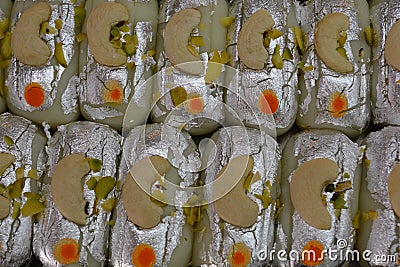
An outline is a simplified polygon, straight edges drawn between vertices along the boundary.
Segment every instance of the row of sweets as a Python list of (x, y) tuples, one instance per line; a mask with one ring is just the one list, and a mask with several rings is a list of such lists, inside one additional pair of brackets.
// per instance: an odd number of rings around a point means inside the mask
[(1, 1), (1, 52), (5, 83), (2, 90), (1, 109), (10, 111), (40, 124), (44, 121), (54, 127), (82, 118), (106, 124), (120, 131), (124, 123), (124, 115), (130, 116), (126, 121), (132, 127), (142, 124), (149, 119), (156, 123), (165, 122), (187, 130), (193, 134), (206, 134), (215, 130), (220, 124), (237, 125), (242, 123), (249, 127), (260, 127), (270, 133), (280, 135), (289, 130), (296, 120), (300, 128), (328, 128), (341, 130), (350, 137), (359, 136), (367, 127), (370, 121), (375, 124), (398, 124), (399, 98), (397, 93), (399, 64), (397, 49), (398, 16), (399, 3), (395, 1), (372, 1), (368, 4), (365, 0), (327, 1), (264, 1), (242, 0), (229, 3), (225, 1), (161, 1), (159, 6), (155, 0), (141, 1), (68, 0), (46, 1), (28, 1), (16, 1), (11, 8), (11, 1)]
[(24, 118), (4, 112), (0, 117), (0, 264), (4, 266), (26, 266), (32, 260), (32, 251), (44, 266), (129, 266), (234, 266), (338, 266), (357, 259), (365, 266), (398, 266), (399, 237), (397, 229), (400, 215), (399, 184), (400, 127), (390, 126), (371, 133), (358, 144), (339, 131), (324, 129), (314, 129), (286, 135), (279, 143), (263, 131), (239, 126), (221, 128), (201, 145), (197, 146), (188, 132), (167, 125), (151, 124), (135, 127), (123, 138), (109, 126), (93, 122), (81, 121), (59, 126), (53, 134), (40, 128)]

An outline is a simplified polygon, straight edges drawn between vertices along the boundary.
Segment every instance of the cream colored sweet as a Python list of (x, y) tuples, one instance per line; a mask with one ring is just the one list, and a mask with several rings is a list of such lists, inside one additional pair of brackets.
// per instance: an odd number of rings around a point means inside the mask
[(6, 17), (10, 16), (11, 11), (13, 3), (11, 0), (4, 0), (6, 1), (1, 1), (0, 6), (0, 8), (2, 15), (0, 16), (4, 17), (2, 16)]
[(12, 154), (5, 152), (0, 152), (0, 175), (4, 175), (3, 174), (5, 171), (12, 163), (16, 161), (16, 157)]
[(246, 20), (242, 28), (239, 33), (237, 46), (238, 48), (238, 55), (241, 61), (248, 67), (252, 69), (258, 70), (263, 69), (265, 64), (268, 57), (268, 52), (264, 46), (264, 32), (267, 32), (271, 30), (275, 23), (271, 15), (267, 10), (263, 9), (259, 9)]
[(10, 202), (6, 197), (0, 196), (0, 220), (6, 219), (5, 218), (9, 216), (10, 210)]
[(396, 215), (396, 216), (400, 218), (400, 165), (396, 164), (393, 168), (388, 178), (388, 191), (390, 203), (393, 210)]
[[(44, 207), (38, 187), (37, 181), (41, 179), (45, 169), (45, 146), (47, 139), (43, 131), (37, 126), (33, 124), (28, 120), (8, 113), (4, 113), (0, 115), (0, 185), (1, 189), (0, 200), (0, 241), (1, 245), (0, 256), (0, 266), (10, 266), (15, 265), (22, 266), (27, 264), (31, 261), (32, 255), (32, 248), (33, 222), (35, 217), (41, 215)], [(31, 199), (30, 195), (38, 196), (38, 199)], [(13, 242), (7, 242), (7, 240), (13, 240)], [(18, 223), (18, 227), (14, 226)]]
[(199, 10), (188, 8), (189, 9), (184, 9), (174, 14), (168, 22), (164, 31), (164, 46), (165, 52), (172, 65), (175, 65), (189, 62), (193, 62), (192, 64), (175, 67), (179, 70), (190, 74), (201, 74), (203, 70), (202, 64), (195, 61), (200, 61), (200, 55), (193, 55), (188, 48), (191, 33), (199, 26), (201, 18), (201, 14)]
[[(336, 240), (341, 239), (349, 241), (348, 246), (352, 246), (355, 235), (355, 229), (351, 223), (359, 208), (359, 192), (361, 173), (362, 148), (357, 144), (353, 142), (344, 134), (338, 131), (322, 129), (316, 129), (299, 132), (289, 138), (284, 147), (282, 161), (282, 174), (280, 202), (282, 206), (278, 220), (275, 242), (276, 250), (296, 251), (300, 255), (311, 246), (320, 250), (332, 248), (336, 245)], [(302, 259), (290, 259), (290, 265), (308, 265), (339, 266), (346, 263), (346, 259), (332, 258), (323, 255), (321, 260), (314, 259), (306, 262)], [(282, 260), (275, 259), (274, 266), (284, 264)], [(347, 246), (338, 249), (338, 253), (346, 252)]]
[(341, 33), (349, 29), (349, 17), (342, 13), (339, 12), (335, 13), (331, 13), (322, 18), (317, 24), (315, 29), (314, 40), (315, 48), (318, 54), (321, 59), (327, 66), (336, 71), (341, 73), (345, 73), (353, 71), (353, 64), (344, 56), (338, 52), (338, 41)]
[[(398, 195), (399, 181), (399, 164), (393, 155), (397, 154), (399, 150), (396, 139), (400, 136), (400, 128), (397, 126), (388, 126), (378, 131), (372, 132), (363, 139), (363, 143), (366, 147), (363, 164), (362, 180), (360, 194), (360, 207), (357, 216), (353, 219), (358, 228), (357, 242), (355, 248), (360, 251), (370, 251), (370, 257), (361, 259), (360, 265), (364, 267), (374, 267), (387, 265), (394, 266), (398, 265), (398, 257), (396, 256), (386, 261), (379, 255), (395, 255), (399, 243), (400, 237), (397, 229), (400, 219)], [(379, 229), (385, 229), (383, 232)]]
[[(30, 1), (16, 1), (13, 6), (10, 22), (14, 23), (11, 28), (13, 56), (7, 69), (7, 76), (4, 81), (8, 89), (5, 97), (8, 109), (15, 114), (28, 118), (38, 124), (46, 122), (53, 127), (76, 120), (79, 116), (77, 95), (78, 75), (78, 44), (74, 36), (80, 32), (79, 19), (84, 19), (77, 14), (83, 10), (84, 0), (77, 1), (73, 4), (69, 0), (45, 1)], [(64, 8), (58, 8), (61, 4)]]
[(161, 216), (163, 212), (162, 208), (152, 201), (149, 194), (151, 191), (151, 187), (154, 182), (156, 182), (158, 177), (165, 175), (169, 168), (169, 164), (167, 160), (158, 156), (153, 156), (148, 158), (144, 158), (132, 167), (125, 179), (122, 191), (122, 198), (128, 218), (131, 222), (145, 229), (152, 228), (159, 224), (161, 219)]
[(42, 23), (49, 20), (51, 15), (51, 7), (46, 3), (40, 2), (35, 4), (31, 7), (24, 11), (16, 24), (12, 34), (11, 45), (14, 56), (21, 62), (26, 65), (37, 66), (43, 66), (48, 62), (51, 53), (50, 49), (44, 40), (41, 39), (39, 34)]
[(387, 62), (391, 65), (398, 71), (400, 71), (400, 57), (398, 52), (400, 48), (400, 38), (399, 40), (400, 32), (400, 23), (399, 21), (395, 22), (387, 35), (384, 49), (385, 53), (385, 58)]
[(290, 189), (291, 201), (295, 210), (299, 213), (303, 220), (313, 227), (323, 230), (329, 230), (332, 224), (331, 216), (323, 202), (321, 193), (327, 185), (334, 182), (338, 175), (338, 166), (333, 160), (326, 158), (319, 158), (305, 162), (294, 171), (290, 184)]
[(400, 18), (399, 5), (398, 1), (392, 1), (388, 2), (380, 1), (370, 1), (370, 16), (371, 26), (364, 30), (372, 50), (372, 55), (371, 57), (373, 69), (371, 73), (371, 86), (372, 121), (374, 124), (391, 125), (400, 125), (400, 108), (398, 90), (400, 86), (398, 77), (400, 68), (398, 53), (398, 43), (397, 39), (400, 26), (399, 20)]
[(204, 195), (210, 197), (205, 200), (206, 206), (201, 208), (202, 214), (200, 220), (195, 223), (195, 229), (204, 229), (196, 233), (193, 241), (192, 266), (210, 265), (227, 266), (259, 266), (270, 263), (258, 257), (258, 252), (262, 250), (269, 250), (273, 249), (275, 213), (277, 208), (276, 198), (279, 185), (280, 168), (279, 164), (280, 154), (277, 150), (277, 143), (268, 135), (255, 129), (234, 126), (222, 128), (209, 139), (202, 153), (202, 166), (206, 169), (202, 172)]
[[(254, 161), (252, 157), (247, 155), (243, 155), (232, 159), (221, 170), (218, 174), (213, 189), (213, 195), (223, 196), (217, 199), (214, 203), (216, 213), (220, 216), (220, 218), (226, 222), (239, 227), (251, 227), (257, 220), (259, 209), (257, 203), (248, 197), (246, 193), (244, 184), (254, 166)], [(234, 187), (230, 189), (229, 183), (233, 180), (238, 181)]]
[[(86, 266), (103, 266), (107, 264), (107, 246), (111, 227), (109, 223), (116, 200), (116, 173), (120, 158), (122, 137), (113, 129), (106, 125), (85, 121), (79, 121), (57, 127), (57, 131), (52, 134), (46, 146), (47, 160), (47, 170), (46, 175), (41, 181), (40, 187), (45, 201), (45, 208), (35, 225), (33, 245), (35, 256), (46, 267), (59, 265), (80, 264)], [(70, 254), (63, 253), (64, 248), (69, 247)], [(93, 236), (92, 232), (97, 232)]]
[[(151, 104), (152, 95), (151, 86), (145, 87), (137, 86), (143, 84), (153, 73), (152, 66), (154, 65), (155, 41), (157, 30), (158, 4), (156, 0), (142, 1), (136, 1), (122, 0), (115, 2), (103, 0), (88, 0), (85, 6), (88, 18), (84, 25), (82, 31), (89, 37), (81, 42), (80, 59), (80, 70), (81, 74), (79, 102), (81, 112), (85, 119), (106, 124), (118, 130), (122, 129), (123, 122), (127, 107), (130, 103), (137, 108), (137, 112), (129, 112), (129, 120), (135, 125), (143, 124), (147, 119)], [(108, 24), (103, 27), (103, 23)]]
[[(195, 208), (188, 206), (190, 197), (182, 188), (193, 185), (198, 177), (197, 172), (188, 172), (188, 168), (200, 160), (196, 147), (189, 134), (171, 127), (155, 124), (148, 124), (144, 126), (139, 126), (132, 129), (124, 140), (122, 157), (129, 160), (121, 162), (119, 169), (119, 181), (122, 185), (119, 193), (113, 218), (114, 222), (109, 249), (111, 265), (140, 266), (139, 255), (151, 255), (150, 260), (153, 266), (185, 266), (190, 263), (193, 239), (193, 226), (190, 222), (196, 217)], [(175, 147), (174, 151), (170, 151), (167, 147)], [(183, 156), (183, 151), (187, 152), (187, 158)], [(141, 145), (145, 140), (146, 146)], [(143, 252), (144, 248), (148, 253)]]
[(104, 3), (97, 5), (91, 12), (88, 18), (86, 27), (89, 46), (92, 53), (96, 61), (103, 65), (114, 67), (120, 66), (126, 63), (127, 56), (119, 52), (117, 48), (114, 47), (110, 41), (110, 35), (111, 27), (122, 21), (129, 21), (129, 16), (128, 9), (123, 4), (112, 2), (104, 2)]
[[(162, 15), (166, 20), (165, 22), (169, 29), (166, 34), (171, 38), (175, 37), (168, 34), (185, 30), (184, 33), (179, 33), (179, 42), (174, 44), (176, 47), (181, 46), (185, 46), (187, 51), (187, 46), (190, 39), (190, 33), (198, 31), (198, 36), (201, 36), (204, 43), (204, 45), (198, 46), (198, 50), (199, 54), (206, 52), (210, 53), (212, 50), (221, 51), (225, 50), (227, 28), (221, 24), (221, 19), (228, 16), (228, 4), (224, 1), (218, 1), (214, 4), (202, 4), (198, 5), (189, 1), (181, 3), (186, 7), (176, 11), (177, 16), (173, 15), (169, 18), (170, 15)], [(163, 51), (165, 48), (165, 40), (161, 39), (161, 32), (164, 36), (167, 29), (166, 25), (164, 30), (160, 24), (159, 34), (157, 42), (157, 47), (159, 51)], [(165, 1), (164, 8), (168, 8), (168, 6), (173, 4), (173, 1)], [(184, 14), (190, 14), (190, 19), (183, 19)], [(195, 57), (189, 61), (200, 59), (200, 57), (191, 55)], [(174, 63), (174, 59), (171, 60), (172, 65), (183, 62)], [(166, 48), (166, 57), (169, 54)], [(181, 29), (176, 26), (182, 25)], [(169, 23), (171, 18), (173, 23)]]
[[(3, 0), (5, 1), (0, 1), (0, 34), (1, 38), (0, 45), (0, 49), (5, 44), (7, 40), (5, 40), (6, 35), (9, 30), (9, 22), (12, 4), (12, 0)], [(3, 91), (4, 83), (0, 88), (0, 114), (6, 111), (6, 103), (4, 97), (4, 89)], [(2, 56), (0, 57), (1, 61), (9, 59), (7, 58), (3, 58), (5, 53), (8, 58), (10, 50), (9, 51), (3, 51), (5, 52), (1, 53)], [(3, 69), (0, 69), (0, 80), (4, 82), (4, 74)], [(6, 49), (9, 50), (10, 48)]]
[(366, 128), (369, 122), (371, 109), (369, 105), (370, 101), (369, 72), (371, 57), (371, 48), (367, 39), (365, 29), (370, 28), (368, 1), (362, 0), (330, 1), (315, 0), (305, 5), (301, 5), (295, 1), (295, 7), (297, 11), (297, 20), (301, 22), (298, 31), (299, 40), (303, 43), (301, 57), (302, 62), (299, 66), (300, 72), (298, 85), (299, 91), (299, 107), (296, 120), (297, 125), (302, 129), (311, 128), (325, 128), (339, 130), (351, 137), (359, 136)]
[(79, 225), (86, 225), (87, 216), (85, 213), (85, 208), (86, 202), (84, 198), (82, 182), (84, 178), (90, 171), (90, 166), (84, 155), (78, 154), (71, 154), (61, 160), (55, 167), (51, 181), (51, 191), (54, 204), (65, 218)]
[(228, 70), (225, 74), (225, 79), (229, 89), (226, 93), (225, 103), (235, 112), (226, 112), (226, 121), (231, 125), (242, 125), (258, 129), (260, 127), (271, 135), (281, 135), (288, 131), (295, 122), (298, 106), (298, 98), (297, 67), (299, 60), (299, 51), (293, 29), (299, 28), (295, 16), (294, 1), (284, 1), (279, 5), (271, 1), (254, 3), (250, 1), (238, 1), (231, 2), (228, 18), (233, 21), (228, 25), (227, 49), (230, 59), (230, 65), (237, 70), (237, 75)]
[[(207, 134), (215, 130), (224, 119), (222, 92), (217, 84), (221, 84), (223, 80), (222, 69), (221, 61), (222, 55), (226, 54), (226, 38), (227, 28), (221, 24), (221, 19), (227, 17), (228, 7), (226, 0), (210, 1), (199, 3), (187, 0), (183, 1), (167, 0), (162, 2), (159, 18), (159, 24), (157, 36), (157, 62), (159, 74), (153, 85), (153, 102), (156, 104), (151, 111), (151, 117), (154, 122), (169, 124), (175, 127), (180, 127), (195, 135)], [(183, 87), (187, 97), (179, 99), (172, 99), (171, 94), (172, 89)], [(206, 59), (209, 61), (199, 62), (193, 60)]]

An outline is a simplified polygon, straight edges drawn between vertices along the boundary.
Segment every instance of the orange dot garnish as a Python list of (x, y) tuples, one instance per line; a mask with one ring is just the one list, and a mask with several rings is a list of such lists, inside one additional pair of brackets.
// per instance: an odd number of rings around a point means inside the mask
[(42, 87), (39, 83), (33, 82), (31, 83), (29, 83), (25, 88), (24, 93), (24, 97), (28, 105), (35, 107), (39, 107), (44, 103), (45, 97), (44, 91)]
[(118, 100), (120, 99), (122, 95), (120, 91), (118, 90), (112, 90), (110, 93), (110, 97), (114, 100)]
[(135, 267), (151, 267), (155, 265), (156, 261), (156, 256), (154, 250), (151, 246), (147, 244), (141, 243), (135, 247), (132, 253), (132, 262)]
[(330, 112), (332, 116), (337, 118), (342, 117), (347, 113), (348, 105), (348, 100), (344, 93), (339, 92), (335, 92), (330, 95), (328, 102), (328, 106), (327, 108), (329, 112)]
[(189, 93), (186, 101), (185, 102), (185, 106), (187, 111), (193, 114), (198, 114), (203, 111), (204, 107), (204, 100), (198, 93), (192, 92), (190, 93)]
[(102, 91), (102, 98), (105, 103), (117, 103), (119, 104), (123, 102), (124, 95), (123, 94), (123, 88), (120, 83), (119, 81), (113, 80), (107, 80), (104, 84)]
[(80, 255), (79, 251), (79, 247), (77, 241), (71, 238), (63, 238), (58, 241), (54, 247), (53, 253), (54, 253), (55, 258), (59, 263), (64, 265), (78, 262)]
[(251, 252), (249, 248), (242, 242), (240, 242), (235, 244), (229, 249), (228, 260), (229, 262), (232, 267), (244, 267), (248, 265), (250, 263), (251, 259)]
[(260, 95), (258, 99), (258, 106), (261, 112), (265, 113), (266, 114), (273, 114), (278, 110), (279, 106), (279, 101), (274, 91), (272, 90), (264, 90)]
[(311, 240), (304, 245), (302, 253), (302, 260), (304, 265), (309, 266), (316, 266), (322, 264), (324, 260), (324, 255), (323, 253), (324, 249), (324, 245), (318, 241), (316, 240)]

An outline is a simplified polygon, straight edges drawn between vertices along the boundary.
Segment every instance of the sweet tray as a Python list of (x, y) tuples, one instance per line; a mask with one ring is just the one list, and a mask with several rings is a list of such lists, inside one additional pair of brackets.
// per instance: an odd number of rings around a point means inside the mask
[(251, 266), (400, 266), (399, 250), (400, 184), (400, 60), (398, 53), (400, 46), (400, 1), (367, 0), (294, 0), (272, 1), (248, 0), (0, 0), (0, 266), (172, 266)]

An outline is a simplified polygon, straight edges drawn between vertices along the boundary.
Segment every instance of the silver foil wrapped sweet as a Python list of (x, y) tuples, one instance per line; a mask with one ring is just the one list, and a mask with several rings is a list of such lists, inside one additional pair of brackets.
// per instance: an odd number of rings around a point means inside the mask
[[(159, 156), (168, 160), (170, 167), (167, 173), (152, 184), (147, 196), (149, 202), (155, 190), (161, 191), (166, 197), (167, 206), (163, 206), (163, 212), (157, 225), (149, 228), (139, 227), (128, 218), (123, 192), (119, 195), (113, 217), (114, 225), (112, 229), (111, 240), (109, 249), (111, 266), (137, 266), (139, 257), (145, 248), (149, 261), (156, 266), (185, 266), (190, 263), (192, 247), (193, 233), (190, 225), (186, 223), (187, 217), (183, 207), (188, 201), (192, 195), (193, 190), (184, 190), (198, 183), (198, 170), (201, 166), (200, 155), (189, 134), (169, 126), (158, 124), (151, 124), (144, 126), (139, 126), (130, 131), (124, 140), (123, 153), (119, 170), (119, 182), (124, 190), (127, 179), (135, 179), (136, 183), (141, 183), (133, 176), (127, 176), (139, 162), (152, 156)], [(146, 214), (153, 211), (147, 210)]]
[[(2, 38), (3, 42), (5, 42), (4, 38), (6, 37), (5, 35), (8, 30), (8, 23), (6, 25), (4, 22), (10, 22), (9, 21), (11, 10), (12, 5), (12, 1), (11, 0), (7, 0), (5, 1), (1, 1), (0, 4), (0, 21), (3, 25), (3, 28), (5, 24), (6, 28), (1, 29)], [(6, 108), (6, 103), (4, 97), (4, 74), (2, 68), (0, 71), (0, 80), (2, 84), (0, 87), (0, 113), (1, 113), (5, 112)]]
[[(80, 0), (73, 4), (68, 0), (44, 1), (24, 1), (16, 0), (13, 6), (10, 23), (11, 23), (11, 33), (13, 33), (16, 23), (24, 12), (39, 2), (47, 3), (51, 8), (51, 15), (47, 24), (36, 25), (41, 29), (39, 35), (50, 49), (50, 56), (47, 62), (41, 66), (34, 66), (26, 65), (13, 56), (11, 59), (9, 68), (6, 71), (6, 99), (9, 110), (15, 114), (22, 116), (40, 124), (45, 121), (53, 127), (76, 120), (79, 116), (78, 98), (77, 89), (79, 83), (78, 74), (78, 56), (79, 46), (75, 39), (76, 34), (80, 32), (80, 27), (76, 21), (79, 10), (84, 3), (84, 0)], [(22, 49), (31, 49), (32, 43), (23, 43), (14, 44), (13, 50), (15, 45), (24, 46)], [(65, 62), (61, 63), (57, 58), (56, 54), (57, 46), (59, 47), (57, 53), (64, 55)]]
[[(296, 122), (300, 128), (329, 128), (341, 130), (350, 136), (357, 136), (367, 127), (370, 116), (369, 96), (370, 92), (370, 47), (366, 41), (363, 29), (369, 25), (368, 11), (369, 9), (367, 1), (361, 0), (333, 1), (314, 0), (303, 2), (295, 1), (296, 18), (300, 25), (305, 48), (301, 57), (302, 66), (298, 84), (300, 89), (299, 104), (299, 110)], [(343, 47), (349, 60), (353, 66), (353, 71), (345, 74), (337, 72), (327, 67), (317, 54), (314, 43), (314, 32), (318, 23), (324, 16), (334, 12), (338, 12), (348, 16), (350, 22), (346, 41)]]
[[(195, 227), (196, 231), (194, 241), (192, 265), (197, 266), (204, 264), (208, 266), (262, 266), (269, 263), (267, 256), (268, 252), (272, 250), (274, 242), (274, 228), (277, 206), (276, 197), (279, 192), (280, 162), (280, 152), (277, 142), (267, 134), (258, 130), (237, 126), (221, 128), (211, 138), (208, 145), (208, 150), (203, 159), (204, 169), (202, 176), (205, 185), (213, 185), (204, 193), (209, 196), (217, 192), (211, 190), (217, 180), (221, 179), (218, 175), (225, 166), (233, 159), (245, 155), (249, 155), (254, 159), (254, 164), (251, 170), (252, 176), (243, 188), (243, 192), (258, 208), (257, 218), (251, 226), (242, 227), (230, 224), (222, 219), (216, 210), (214, 202), (210, 202), (204, 210), (203, 218)], [(239, 177), (228, 177), (236, 185), (242, 177), (245, 166), (235, 166), (240, 168), (234, 173)]]
[[(34, 230), (33, 249), (36, 256), (44, 266), (61, 266), (68, 264), (76, 263), (82, 266), (106, 266), (107, 262), (109, 233), (110, 227), (111, 210), (104, 209), (103, 204), (110, 199), (115, 198), (115, 186), (109, 188), (109, 192), (103, 200), (97, 195), (98, 186), (103, 179), (112, 180), (116, 185), (116, 178), (122, 139), (119, 134), (108, 126), (92, 122), (75, 122), (65, 125), (59, 126), (57, 131), (50, 138), (46, 148), (48, 156), (47, 171), (40, 188), (45, 199), (46, 208), (39, 221), (35, 226)], [(81, 192), (74, 192), (76, 197), (81, 193), (85, 201), (86, 224), (79, 225), (65, 218), (53, 201), (52, 181), (55, 170), (60, 161), (74, 154), (84, 155), (85, 160), (97, 162), (97, 168), (91, 167), (90, 171), (81, 180)], [(71, 193), (71, 184), (67, 182), (70, 171), (65, 171), (65, 190)], [(96, 180), (97, 184), (94, 189), (90, 184)], [(66, 199), (66, 203), (72, 203), (71, 199)], [(65, 245), (67, 253), (62, 252), (64, 247)], [(82, 212), (77, 210), (68, 212)]]
[[(140, 116), (134, 117), (134, 125), (139, 125), (145, 123), (150, 112), (150, 108), (152, 95), (152, 89), (139, 86), (153, 74), (153, 68), (155, 61), (153, 57), (155, 53), (155, 44), (157, 29), (158, 4), (156, 0), (137, 0), (133, 1), (127, 0), (119, 0), (118, 3), (123, 4), (128, 11), (129, 15), (129, 19), (125, 24), (130, 30), (122, 33), (123, 37), (120, 41), (126, 43), (128, 39), (133, 43), (135, 52), (130, 56), (127, 56), (127, 60), (125, 64), (113, 67), (104, 65), (97, 62), (92, 53), (87, 38), (81, 42), (80, 65), (80, 79), (79, 100), (81, 113), (88, 120), (99, 122), (107, 124), (120, 131), (122, 127), (124, 115), (129, 102), (142, 110), (148, 110), (147, 114)], [(87, 17), (89, 17), (92, 11), (100, 4), (106, 2), (112, 2), (107, 0), (101, 1), (89, 0), (86, 4)], [(87, 34), (87, 19), (82, 31)], [(105, 49), (104, 53), (110, 53), (116, 51), (106, 51)], [(112, 26), (115, 28), (118, 23)]]
[(360, 213), (359, 220), (360, 230), (358, 234), (356, 246), (360, 253), (366, 253), (367, 258), (362, 258), (361, 261), (362, 266), (398, 266), (399, 244), (399, 235), (397, 230), (399, 222), (399, 219), (392, 208), (389, 194), (388, 183), (389, 177), (399, 160), (399, 147), (400, 127), (390, 126), (378, 131), (370, 133), (364, 141), (366, 147), (365, 156), (363, 164), (363, 177), (360, 196)]
[[(257, 1), (240, 0), (236, 1), (232, 1), (229, 12), (229, 16), (236, 18), (233, 24), (229, 26), (227, 42), (228, 48), (228, 52), (232, 59), (232, 67), (236, 68), (239, 72), (239, 76), (230, 77), (228, 73), (226, 77), (228, 86), (226, 94), (226, 104), (234, 110), (238, 115), (240, 119), (246, 126), (255, 128), (262, 127), (270, 132), (276, 132), (277, 136), (285, 133), (293, 125), (296, 118), (298, 104), (297, 99), (297, 65), (299, 61), (299, 54), (295, 45), (293, 28), (298, 26), (295, 17), (292, 0), (280, 1)], [(266, 48), (268, 52), (268, 60), (262, 70), (254, 70), (246, 66), (240, 59), (238, 53), (237, 45), (239, 33), (247, 19), (259, 9), (266, 9), (271, 15), (275, 24), (273, 27), (279, 34), (273, 38), (269, 38), (269, 46)], [(272, 58), (275, 53), (280, 55), (288, 53), (283, 62), (283, 66), (277, 66), (272, 63)], [(268, 103), (269, 109), (263, 105), (263, 101)], [(235, 125), (234, 118), (227, 116), (232, 121)]]
[[(361, 163), (364, 149), (350, 140), (347, 136), (340, 132), (326, 129), (304, 131), (294, 135), (287, 141), (283, 152), (281, 188), (281, 202), (283, 206), (280, 212), (279, 221), (276, 227), (276, 244), (274, 256), (274, 266), (304, 266), (303, 263), (308, 260), (314, 263), (318, 262), (319, 266), (339, 266), (344, 263), (348, 264), (346, 252), (352, 250), (355, 239), (355, 230), (352, 223), (358, 209), (358, 200), (361, 172)], [(331, 218), (331, 227), (325, 231), (309, 225), (300, 215), (291, 202), (291, 195), (290, 186), (291, 180), (295, 172), (301, 165), (315, 159), (330, 159), (338, 165), (338, 174), (335, 180), (328, 185), (324, 187), (321, 197)], [(307, 188), (297, 189), (310, 191), (311, 183)], [(327, 251), (322, 255), (317, 252)], [(322, 214), (315, 214), (316, 217)], [(309, 170), (309, 175), (313, 171)], [(310, 204), (306, 205), (307, 209)]]
[[(0, 163), (1, 167), (0, 180), (2, 211), (0, 223), (0, 266), (27, 266), (31, 260), (32, 254), (32, 225), (36, 216), (27, 216), (23, 209), (29, 200), (27, 193), (39, 193), (40, 190), (36, 181), (41, 178), (45, 170), (46, 154), (44, 148), (47, 140), (43, 131), (37, 126), (33, 124), (28, 120), (8, 113), (0, 114)], [(8, 201), (9, 205), (3, 205)], [(8, 160), (11, 155), (11, 161)]]
[[(227, 2), (223, 0), (212, 1), (208, 0), (191, 1), (191, 0), (180, 1), (172, 0), (166, 0), (161, 2), (160, 6), (158, 31), (157, 38), (157, 65), (158, 73), (154, 83), (154, 92), (152, 112), (151, 114), (153, 121), (160, 123), (162, 122), (177, 127), (183, 127), (192, 134), (206, 134), (215, 130), (219, 124), (223, 123), (225, 117), (224, 112), (222, 84), (223, 86), (223, 75), (212, 81), (206, 81), (206, 73), (208, 66), (208, 62), (217, 55), (221, 56), (222, 51), (225, 51), (225, 44), (226, 28), (220, 23), (220, 19), (227, 16), (228, 10)], [(202, 62), (204, 72), (198, 75), (190, 74), (173, 67), (164, 49), (164, 31), (167, 23), (174, 14), (189, 8), (194, 8), (200, 11), (201, 15), (200, 26), (190, 35), (195, 36), (201, 36), (204, 42), (204, 46), (199, 46), (197, 51)], [(180, 109), (172, 97), (170, 91), (178, 87), (182, 87), (187, 95), (184, 99), (189, 106), (191, 103), (191, 99), (199, 100), (201, 106), (193, 110), (182, 105)], [(221, 66), (220, 74), (224, 71), (224, 66)], [(188, 62), (183, 64), (197, 64)]]
[(370, 15), (373, 33), (372, 33), (373, 41), (377, 42), (372, 46), (372, 58), (373, 70), (371, 76), (372, 121), (376, 124), (394, 124), (399, 125), (400, 121), (398, 115), (400, 111), (400, 103), (398, 93), (400, 76), (400, 72), (391, 66), (385, 59), (385, 43), (388, 33), (394, 24), (399, 18), (400, 1), (371, 1)]

